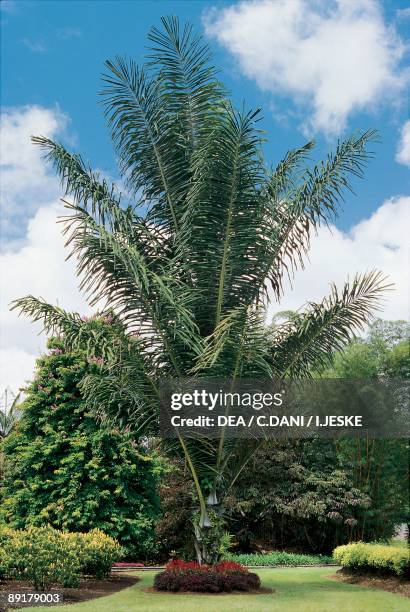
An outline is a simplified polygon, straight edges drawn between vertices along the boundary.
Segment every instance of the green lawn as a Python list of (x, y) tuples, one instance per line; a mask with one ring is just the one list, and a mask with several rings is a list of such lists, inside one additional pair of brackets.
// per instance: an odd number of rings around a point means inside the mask
[[(80, 604), (58, 607), (58, 612), (194, 612), (223, 612), (227, 611), (244, 612), (333, 612), (409, 612), (409, 601), (402, 596), (380, 591), (342, 583), (326, 578), (336, 569), (332, 568), (293, 568), (291, 569), (264, 569), (259, 571), (263, 586), (275, 589), (274, 593), (263, 595), (190, 595), (158, 594), (141, 590), (152, 585), (154, 572), (137, 572), (141, 578), (139, 583), (116, 594)], [(50, 608), (43, 607), (25, 608), (31, 612), (50, 611)]]

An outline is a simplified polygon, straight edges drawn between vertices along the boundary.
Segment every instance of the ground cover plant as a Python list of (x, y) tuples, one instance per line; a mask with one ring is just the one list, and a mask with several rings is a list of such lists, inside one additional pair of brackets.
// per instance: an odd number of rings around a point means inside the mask
[[(85, 342), (90, 358), (97, 358), (101, 372), (88, 374), (81, 386), (88, 403), (101, 417), (138, 438), (157, 435), (161, 380), (189, 376), (231, 379), (305, 377), (314, 369), (328, 364), (333, 351), (344, 348), (353, 332), (364, 328), (388, 284), (381, 273), (374, 271), (359, 275), (339, 289), (333, 286), (329, 295), (267, 333), (264, 320), (268, 301), (282, 298), (284, 276), (303, 264), (312, 232), (336, 216), (345, 190), (351, 189), (352, 178), (362, 177), (374, 132), (357, 133), (339, 144), (326, 160), (315, 164), (308, 161), (314, 142), (288, 152), (274, 169), (267, 167), (263, 159), (260, 111), (234, 109), (216, 75), (206, 43), (187, 26), (180, 28), (177, 18), (163, 18), (161, 29), (153, 28), (148, 36), (151, 44), (146, 67), (120, 57), (106, 63), (102, 101), (127, 192), (123, 194), (92, 170), (79, 155), (40, 135), (34, 138), (60, 177), (64, 187), (67, 212), (65, 227), (68, 249), (77, 260), (81, 286), (92, 304), (103, 304), (104, 313), (115, 311), (125, 330), (113, 341), (111, 336), (91, 333), (78, 313), (69, 313), (30, 295), (17, 301), (15, 307), (35, 320), (43, 320), (46, 331), (62, 334), (73, 347)], [(220, 542), (224, 535), (224, 501), (231, 487), (261, 442), (227, 439), (223, 430), (219, 440), (180, 436), (177, 444), (163, 441), (163, 453), (185, 460), (194, 487), (197, 507), (192, 517), (194, 545), (199, 562), (215, 563), (220, 555)]]
[(285, 552), (286, 551), (275, 551), (264, 554), (230, 554), (224, 555), (224, 559), (236, 562), (245, 566), (269, 566), (273, 567), (278, 566), (318, 565), (325, 564), (331, 564), (335, 562), (331, 556), (323, 555), (302, 554)]
[(30, 527), (26, 530), (13, 530), (9, 528), (0, 527), (0, 580), (8, 580), (27, 581), (37, 590), (44, 591), (52, 585), (59, 585), (65, 587), (77, 587), (81, 576), (90, 576), (100, 579), (107, 577), (111, 570), (112, 563), (118, 560), (124, 552), (115, 540), (96, 529), (86, 534), (80, 533), (61, 532), (50, 527)]
[(335, 549), (333, 553), (334, 560), (344, 568), (353, 572), (370, 572), (387, 575), (394, 574), (403, 578), (410, 578), (410, 556), (408, 547), (371, 543), (356, 542), (349, 544), (340, 546)]
[[(99, 599), (97, 606), (95, 600), (77, 605), (62, 606), (57, 609), (62, 612), (101, 612), (123, 611), (132, 612), (205, 612), (216, 610), (226, 612), (299, 612), (328, 612), (332, 610), (341, 610), (345, 612), (373, 612), (381, 610), (391, 612), (408, 612), (408, 600), (403, 596), (383, 591), (340, 582), (328, 577), (332, 572), (332, 568), (289, 568), (285, 569), (266, 569), (257, 571), (262, 583), (266, 590), (260, 593), (224, 593), (211, 595), (198, 593), (182, 593), (157, 592), (152, 589), (155, 572), (137, 572), (141, 580), (136, 585), (110, 596)], [(40, 607), (31, 607), (27, 612), (47, 612), (50, 608)]]

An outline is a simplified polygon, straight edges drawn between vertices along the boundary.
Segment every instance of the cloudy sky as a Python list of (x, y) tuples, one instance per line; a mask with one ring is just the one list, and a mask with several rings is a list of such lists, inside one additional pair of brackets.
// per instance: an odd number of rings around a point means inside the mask
[(145, 52), (146, 34), (151, 25), (157, 24), (161, 15), (172, 13), (193, 23), (209, 40), (222, 80), (230, 90), (235, 104), (264, 108), (263, 126), (269, 138), (264, 150), (269, 163), (275, 164), (289, 148), (303, 144), (308, 137), (317, 139), (316, 158), (321, 158), (343, 137), (358, 130), (376, 128), (381, 136), (364, 181), (354, 182), (355, 192), (346, 198), (343, 213), (331, 230), (321, 230), (312, 243), (310, 261), (303, 272), (298, 273), (282, 304), (272, 306), (272, 310), (298, 308), (308, 300), (320, 300), (327, 292), (331, 281), (341, 284), (356, 272), (378, 267), (391, 277), (396, 289), (386, 298), (381, 316), (387, 319), (408, 318), (409, 313), (410, 141), (409, 97), (410, 71), (410, 8), (405, 0), (256, 0), (243, 2), (163, 1), (43, 1), (3, 0), (0, 5), (2, 43), (1, 120), (1, 307), (0, 388), (9, 385), (15, 390), (31, 377), (36, 356), (44, 349), (44, 338), (37, 327), (8, 309), (11, 299), (30, 293), (84, 314), (91, 311), (78, 290), (72, 262), (66, 262), (60, 226), (55, 223), (61, 211), (59, 182), (41, 160), (38, 150), (29, 143), (30, 134), (39, 134), (60, 140), (72, 150), (79, 150), (93, 167), (112, 177), (117, 177), (115, 161), (98, 101), (103, 60), (124, 53), (142, 61)]

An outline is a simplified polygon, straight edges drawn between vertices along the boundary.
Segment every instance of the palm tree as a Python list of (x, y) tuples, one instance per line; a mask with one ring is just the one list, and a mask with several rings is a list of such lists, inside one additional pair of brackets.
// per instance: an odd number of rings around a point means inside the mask
[(11, 431), (16, 422), (20, 419), (21, 414), (20, 401), (21, 394), (19, 393), (15, 395), (8, 386), (4, 391), (1, 399), (0, 414), (0, 439), (5, 438)]
[[(121, 426), (131, 428), (136, 437), (155, 435), (159, 406), (161, 380), (185, 377), (262, 378), (306, 377), (311, 369), (327, 364), (331, 353), (344, 347), (353, 332), (365, 326), (387, 282), (377, 271), (357, 276), (339, 292), (333, 285), (330, 295), (318, 304), (312, 303), (268, 334), (264, 325), (268, 300), (282, 298), (284, 278), (303, 264), (312, 232), (335, 217), (352, 175), (359, 178), (370, 155), (366, 147), (375, 134), (369, 131), (341, 142), (325, 161), (312, 166), (306, 162), (314, 142), (288, 152), (274, 170), (264, 164), (261, 147), (264, 137), (258, 126), (260, 111), (235, 110), (215, 75), (206, 43), (187, 26), (180, 28), (177, 18), (162, 18), (162, 29), (153, 28), (148, 35), (152, 46), (145, 67), (120, 57), (106, 63), (102, 101), (128, 195), (124, 201), (117, 188), (91, 170), (78, 154), (72, 154), (60, 144), (43, 137), (32, 138), (45, 152), (64, 185), (68, 212), (64, 220), (68, 247), (78, 262), (80, 284), (92, 305), (103, 304), (103, 311), (113, 310), (124, 325), (124, 336), (113, 345), (110, 339), (88, 333), (80, 316), (30, 296), (17, 300), (14, 306), (35, 320), (43, 320), (46, 332), (63, 333), (72, 346), (87, 341), (90, 352), (103, 358), (104, 377), (89, 375), (82, 388), (97, 413)], [(196, 548), (199, 560), (214, 561), (217, 553), (210, 534), (223, 506), (224, 496), (260, 443), (229, 440), (222, 434), (220, 440), (194, 439), (179, 434), (178, 445), (162, 442), (168, 453), (179, 453), (189, 468), (198, 502), (198, 518), (194, 520)]]
[(19, 392), (16, 396), (9, 387), (6, 387), (1, 398), (0, 413), (0, 483), (4, 477), (5, 471), (5, 464), (6, 466), (5, 457), (2, 448), (2, 444), (5, 437), (11, 432), (13, 427), (21, 417), (22, 412), (20, 406), (20, 399), (21, 395)]

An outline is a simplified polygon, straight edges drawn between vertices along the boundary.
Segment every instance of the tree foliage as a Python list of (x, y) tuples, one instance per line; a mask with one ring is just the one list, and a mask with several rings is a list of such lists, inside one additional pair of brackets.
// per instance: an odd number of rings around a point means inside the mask
[[(4, 443), (7, 469), (1, 493), (1, 513), (4, 520), (14, 528), (47, 525), (70, 531), (88, 531), (97, 528), (118, 539), (130, 555), (139, 556), (151, 555), (155, 550), (154, 524), (158, 513), (158, 500), (156, 492), (156, 464), (130, 436), (96, 421), (81, 393), (79, 387), (83, 378), (93, 372), (97, 377), (101, 368), (101, 357), (87, 357), (85, 350), (68, 351), (63, 338), (54, 338), (49, 341), (47, 354), (38, 359), (35, 380), (28, 386), (22, 407), (23, 417)], [(103, 328), (111, 328), (110, 334), (114, 337), (113, 325), (100, 318), (84, 323), (97, 333)]]

